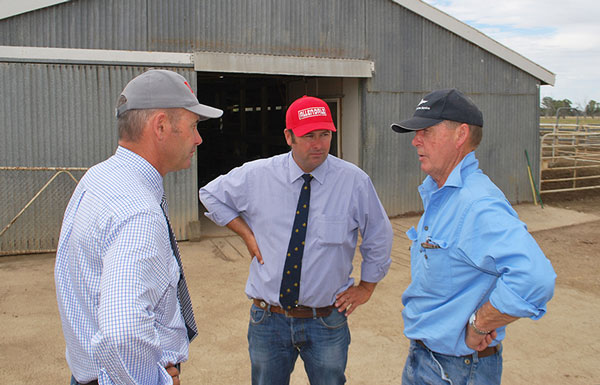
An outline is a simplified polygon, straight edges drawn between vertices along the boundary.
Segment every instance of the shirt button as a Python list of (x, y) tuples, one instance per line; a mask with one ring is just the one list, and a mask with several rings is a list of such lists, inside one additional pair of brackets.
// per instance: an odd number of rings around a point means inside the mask
[(428, 231), (428, 226), (426, 226), (425, 225), (424, 230)]
[(424, 255), (425, 259), (429, 259), (428, 258), (427, 254)]

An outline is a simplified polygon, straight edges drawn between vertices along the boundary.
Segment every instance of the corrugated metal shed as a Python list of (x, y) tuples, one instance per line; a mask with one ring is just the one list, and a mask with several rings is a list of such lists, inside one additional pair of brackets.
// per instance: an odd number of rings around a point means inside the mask
[(422, 209), (420, 199), (415, 187), (425, 177), (419, 171), (419, 164), (411, 144), (412, 134), (397, 134), (388, 129), (390, 121), (398, 121), (411, 116), (421, 96), (434, 89), (457, 87), (471, 97), (484, 114), (484, 137), (477, 153), (481, 167), (505, 193), (511, 202), (531, 200), (524, 150), (527, 149), (535, 160), (538, 155), (538, 130), (539, 80), (475, 45), (402, 7), (389, 7), (377, 1), (369, 11), (369, 45), (376, 63), (376, 74), (367, 84), (363, 140), (363, 168), (373, 179), (386, 209), (391, 215)]
[[(118, 95), (129, 80), (145, 70), (145, 68), (122, 66), (101, 66), (10, 63), (0, 63), (0, 113), (3, 139), (0, 143), (0, 166), (43, 167), (90, 167), (112, 155), (117, 145), (117, 134), (114, 104)], [(41, 197), (39, 202), (25, 213), (19, 223), (27, 221), (36, 225), (24, 228), (16, 225), (2, 239), (10, 239), (11, 245), (5, 244), (2, 250), (22, 250), (31, 239), (43, 238), (43, 249), (50, 249), (56, 246), (61, 219), (74, 183), (66, 176), (61, 175)], [(166, 175), (165, 183), (172, 225), (181, 239), (185, 237), (188, 223), (198, 219), (196, 159), (194, 155), (192, 168)], [(39, 173), (19, 172), (19, 183), (2, 180), (3, 190), (10, 206), (1, 211), (2, 227), (21, 209), (31, 196), (23, 196), (23, 186), (37, 186), (33, 191), (37, 191), (52, 174), (45, 175), (40, 179)], [(195, 84), (196, 73), (192, 70), (170, 68), (180, 73)], [(74, 177), (79, 178), (83, 173), (77, 172)], [(51, 201), (49, 196), (54, 196), (55, 200)]]
[[(192, 53), (197, 51), (367, 60), (376, 63), (372, 78), (359, 81), (360, 103), (360, 165), (371, 177), (390, 216), (422, 209), (416, 187), (423, 178), (415, 153), (410, 144), (413, 135), (397, 135), (389, 129), (390, 123), (411, 116), (415, 105), (424, 94), (435, 88), (457, 87), (473, 98), (485, 115), (484, 139), (478, 153), (482, 168), (503, 190), (511, 202), (531, 200), (523, 151), (527, 149), (534, 160), (539, 154), (538, 125), (539, 85), (553, 81), (553, 74), (452, 18), (417, 0), (310, 0), (301, 2), (290, 0), (209, 0), (205, 1), (107, 0), (103, 1), (71, 1), (0, 20), (0, 46), (45, 47)], [(40, 63), (0, 60), (0, 75), (4, 83), (0, 94), (0, 111), (7, 134), (1, 144), (0, 165), (17, 165), (90, 166), (113, 153), (116, 141), (112, 108), (116, 96), (129, 79), (143, 70), (143, 66), (112, 64)], [(186, 224), (197, 218), (196, 173), (183, 171), (167, 178), (171, 212), (178, 237), (186, 238)], [(179, 70), (195, 84), (196, 75), (191, 64)], [(534, 175), (539, 166), (534, 161)]]

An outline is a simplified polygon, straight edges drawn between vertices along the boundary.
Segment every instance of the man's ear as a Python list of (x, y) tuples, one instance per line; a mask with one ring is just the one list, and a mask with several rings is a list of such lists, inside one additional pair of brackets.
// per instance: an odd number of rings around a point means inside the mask
[(470, 133), (470, 128), (468, 124), (464, 123), (462, 123), (456, 128), (455, 133), (455, 139), (456, 147), (459, 148), (463, 146), (467, 143)]
[(167, 114), (163, 111), (159, 111), (152, 116), (149, 120), (150, 130), (152, 134), (157, 140), (161, 141), (165, 138), (167, 131), (167, 126), (169, 122)]
[(292, 143), (292, 135), (291, 130), (287, 129), (284, 129), (284, 134), (286, 141), (289, 147)]

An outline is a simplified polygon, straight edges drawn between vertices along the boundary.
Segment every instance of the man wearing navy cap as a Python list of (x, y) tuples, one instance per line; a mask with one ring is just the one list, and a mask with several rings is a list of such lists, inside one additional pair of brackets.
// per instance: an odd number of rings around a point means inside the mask
[(411, 283), (402, 296), (403, 305), (404, 333), (411, 341), (402, 379), (402, 384), (500, 384), (502, 368), (501, 342), (505, 336), (505, 326), (519, 318), (539, 319), (546, 312), (546, 303), (552, 298), (556, 274), (551, 265), (503, 194), (479, 168), (474, 152), (482, 138), (483, 115), (473, 102), (456, 89), (436, 90), (421, 99), (412, 118), (391, 126), (395, 132), (415, 132), (412, 144), (416, 148), (422, 170), (428, 175), (419, 189), (425, 209), (417, 227), (406, 232), (411, 242)]
[[(350, 336), (346, 317), (369, 299), (376, 285), (386, 274), (391, 263), (390, 257), (393, 235), (392, 228), (369, 177), (356, 166), (328, 154), (334, 128), (329, 108), (325, 102), (317, 98), (305, 96), (292, 103), (287, 110), (284, 134), (291, 152), (247, 163), (214, 180), (200, 189), (200, 199), (208, 211), (207, 216), (219, 225), (228, 227), (240, 235), (247, 245), (252, 260), (245, 292), (252, 301), (248, 334), (253, 384), (274, 385), (288, 384), (298, 355), (302, 358), (311, 384), (343, 384)], [(360, 282), (357, 286), (350, 276), (359, 232), (362, 236), (361, 253), (363, 257)]]

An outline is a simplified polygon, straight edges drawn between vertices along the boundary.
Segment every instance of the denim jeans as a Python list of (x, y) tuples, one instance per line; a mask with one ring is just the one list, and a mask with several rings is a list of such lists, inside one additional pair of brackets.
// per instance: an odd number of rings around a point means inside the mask
[(250, 312), (250, 319), (248, 333), (249, 350), (252, 369), (252, 385), (288, 385), (298, 354), (302, 359), (311, 385), (333, 385), (344, 384), (346, 380), (344, 375), (347, 359), (348, 347), (350, 343), (350, 333), (345, 315), (334, 309), (328, 317), (308, 318), (295, 318), (287, 317), (283, 314), (273, 313), (252, 305)]
[(71, 376), (71, 378), (70, 385), (83, 385), (78, 382), (77, 381), (74, 377), (75, 376)]
[(472, 357), (459, 357), (446, 355), (433, 352), (416, 343), (415, 341), (411, 341), (408, 355), (402, 377), (402, 385), (411, 385), (427, 384), (436, 385), (497, 385), (501, 384), (502, 362), (502, 354), (501, 350), (495, 354), (479, 359), (475, 353)]

